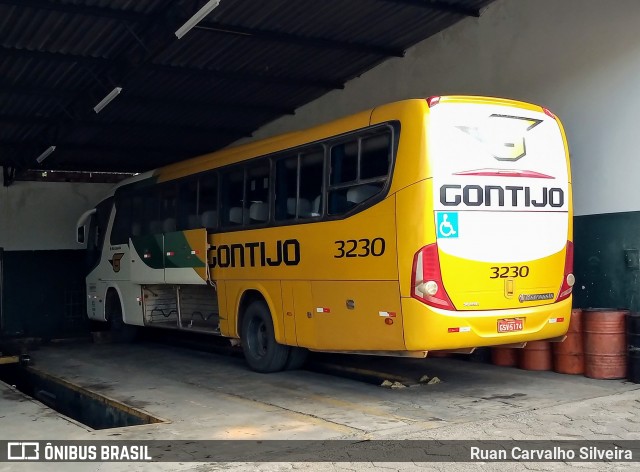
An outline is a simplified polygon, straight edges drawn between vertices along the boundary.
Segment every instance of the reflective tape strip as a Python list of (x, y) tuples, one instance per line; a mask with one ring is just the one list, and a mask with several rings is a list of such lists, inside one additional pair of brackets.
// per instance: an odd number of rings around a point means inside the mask
[(379, 311), (379, 316), (384, 317), (396, 317), (396, 313), (394, 312)]
[(330, 309), (329, 308), (321, 307), (317, 307), (316, 310), (316, 312), (321, 313), (330, 313)]
[(470, 332), (471, 330), (472, 329), (468, 326), (464, 326), (466, 327), (458, 327), (448, 328), (448, 332), (450, 333), (465, 332)]

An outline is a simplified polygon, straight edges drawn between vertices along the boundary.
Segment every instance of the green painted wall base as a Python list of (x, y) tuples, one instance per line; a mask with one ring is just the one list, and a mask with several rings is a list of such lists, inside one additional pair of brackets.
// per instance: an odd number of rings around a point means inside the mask
[(0, 336), (11, 337), (35, 337), (48, 339), (72, 336), (88, 332), (88, 323), (85, 313), (85, 286), (84, 282), (85, 250), (44, 250), (42, 251), (3, 251), (3, 262), (2, 328)]
[(640, 285), (640, 212), (626, 212), (620, 213), (580, 216), (574, 218), (574, 237), (575, 249), (574, 270), (576, 277), (576, 284), (574, 290), (574, 307), (581, 308), (591, 307), (624, 308), (636, 311), (640, 309), (639, 291)]

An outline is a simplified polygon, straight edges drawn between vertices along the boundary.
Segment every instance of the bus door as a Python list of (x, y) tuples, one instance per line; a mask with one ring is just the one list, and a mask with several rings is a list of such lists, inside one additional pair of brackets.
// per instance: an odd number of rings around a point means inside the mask
[(208, 267), (206, 262), (208, 242), (207, 230), (204, 228), (191, 230), (167, 232), (163, 234), (164, 238), (164, 282), (178, 284), (206, 284), (209, 277)]
[[(106, 290), (106, 284), (102, 267), (104, 266), (103, 255), (103, 249), (109, 221), (113, 204), (113, 199), (109, 198), (97, 205), (95, 211), (90, 215), (87, 237), (86, 239), (87, 247), (85, 259), (85, 268), (87, 275), (87, 313), (90, 319), (104, 319), (104, 303), (103, 296)], [(84, 225), (84, 221), (80, 221), (79, 226)]]

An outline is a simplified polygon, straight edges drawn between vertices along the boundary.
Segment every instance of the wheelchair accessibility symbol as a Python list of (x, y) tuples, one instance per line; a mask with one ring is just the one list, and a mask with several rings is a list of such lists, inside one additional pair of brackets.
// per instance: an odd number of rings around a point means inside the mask
[(437, 234), (437, 238), (458, 238), (458, 212), (439, 212), (436, 214)]

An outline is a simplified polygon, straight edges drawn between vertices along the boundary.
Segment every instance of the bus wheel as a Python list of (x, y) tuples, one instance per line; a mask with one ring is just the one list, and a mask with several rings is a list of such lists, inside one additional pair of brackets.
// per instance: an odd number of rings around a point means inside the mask
[(281, 371), (285, 368), (288, 359), (290, 347), (276, 343), (272, 319), (268, 308), (264, 302), (260, 301), (254, 301), (247, 308), (243, 316), (241, 336), (243, 352), (248, 365), (255, 371), (265, 373)]
[(125, 324), (123, 320), (122, 307), (118, 296), (116, 292), (110, 292), (107, 298), (107, 305), (106, 305), (109, 327), (110, 337), (112, 342), (125, 343), (134, 341), (137, 334), (137, 330), (135, 326)]
[(287, 370), (296, 370), (302, 368), (306, 361), (308, 356), (309, 351), (306, 349), (298, 347), (291, 347), (290, 352), (285, 368)]

